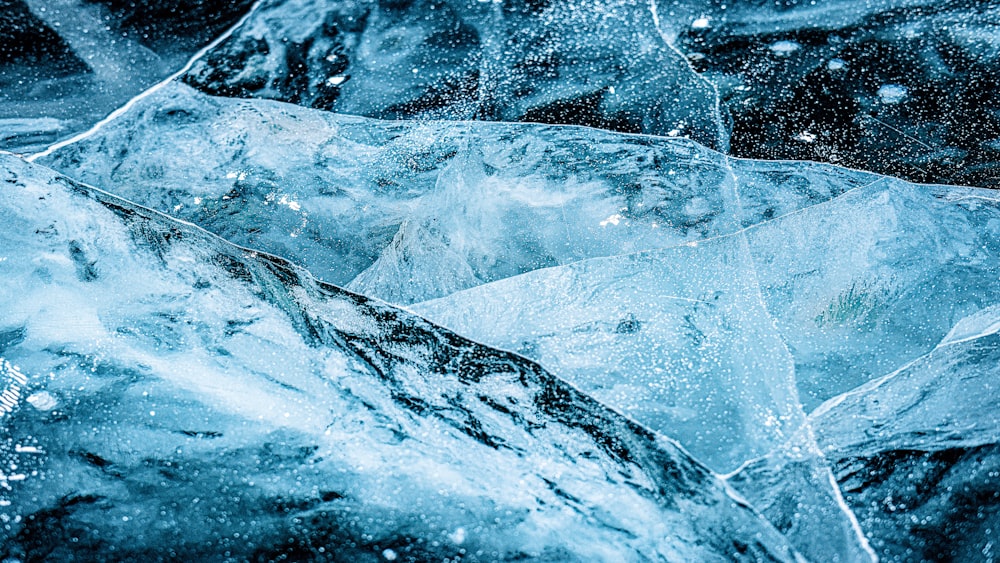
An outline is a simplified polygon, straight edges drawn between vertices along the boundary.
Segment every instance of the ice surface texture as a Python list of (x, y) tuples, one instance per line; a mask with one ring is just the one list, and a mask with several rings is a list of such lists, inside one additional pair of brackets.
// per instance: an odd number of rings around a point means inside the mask
[(383, 549), (420, 560), (463, 555), (464, 560), (555, 559), (794, 560), (783, 537), (677, 446), (621, 417), (522, 358), (473, 343), (410, 314), (319, 282), (285, 261), (236, 247), (201, 231), (11, 157), (0, 157), (3, 177), (2, 290), (3, 378), (19, 399), (4, 413), (4, 472), (0, 476), (3, 556), (21, 558), (227, 558), (322, 557), (323, 549), (336, 549), (338, 558), (379, 558)]
[[(1000, 198), (987, 189), (926, 185), (813, 162), (744, 160), (724, 154), (827, 160), (916, 179), (991, 185), (995, 143), (993, 4), (912, 0), (853, 2), (523, 2), (266, 0), (253, 4), (187, 0), (159, 3), (9, 0), (0, 19), (16, 32), (1, 44), (9, 112), (0, 133), (22, 147), (62, 135), (166, 74), (179, 77), (131, 101), (85, 136), (25, 160), (0, 156), (0, 459), (0, 558), (32, 559), (663, 560), (992, 560), (1000, 512), (996, 370), (1000, 316)], [(82, 113), (58, 101), (65, 91), (87, 100)], [(186, 56), (212, 38), (212, 45), (183, 67)], [(76, 117), (42, 113), (50, 102)], [(201, 33), (178, 43), (184, 24)]]
[(713, 88), (692, 71), (684, 57), (664, 41), (648, 3), (625, 0), (598, 0), (590, 2), (489, 2), (441, 0), (336, 2), (327, 0), (267, 0), (228, 40), (199, 60), (183, 80), (211, 94), (275, 99), (338, 112), (382, 118), (438, 118), (582, 124), (623, 131), (683, 135), (724, 150), (726, 137)]
[[(288, 256), (327, 279), (391, 301), (406, 303), (438, 297), (413, 309), (475, 339), (531, 357), (601, 401), (678, 440), (717, 471), (728, 471), (748, 462), (731, 481), (811, 558), (838, 552), (848, 559), (866, 557), (826, 464), (830, 455), (842, 481), (842, 450), (826, 443), (817, 418), (807, 424), (804, 411), (926, 354), (967, 315), (995, 304), (1000, 285), (997, 269), (998, 209), (992, 191), (913, 185), (897, 180), (815, 164), (731, 160), (684, 140), (613, 134), (586, 128), (455, 122), (385, 122), (328, 114), (270, 102), (213, 100), (178, 84), (147, 99), (93, 137), (42, 159), (63, 171), (204, 226), (236, 242)], [(870, 518), (860, 524), (878, 537), (904, 533), (897, 524), (875, 525)]]
[(718, 87), (722, 101), (733, 117), (732, 153), (746, 157), (810, 159), (844, 164), (918, 181), (997, 187), (1000, 128), (997, 68), (1000, 45), (996, 31), (1000, 2), (915, 0), (792, 2), (725, 2), (727, 10), (706, 9), (697, 16), (712, 18), (702, 28), (678, 22), (677, 47), (689, 55), (698, 70)]

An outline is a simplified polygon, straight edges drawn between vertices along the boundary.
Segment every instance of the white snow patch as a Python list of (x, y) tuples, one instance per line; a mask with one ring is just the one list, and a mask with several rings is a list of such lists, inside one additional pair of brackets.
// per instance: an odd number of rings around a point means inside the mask
[(614, 214), (599, 223), (601, 227), (605, 227), (609, 225), (613, 225), (617, 226), (624, 217), (620, 214)]
[(48, 411), (54, 409), (58, 404), (58, 400), (53, 395), (46, 391), (41, 391), (32, 394), (25, 400), (35, 408), (41, 411)]

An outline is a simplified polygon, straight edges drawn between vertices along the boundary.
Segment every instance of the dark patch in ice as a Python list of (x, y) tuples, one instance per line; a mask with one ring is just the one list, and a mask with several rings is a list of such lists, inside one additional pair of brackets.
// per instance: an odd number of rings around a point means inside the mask
[(137, 41), (157, 51), (194, 50), (208, 43), (235, 22), (252, 4), (253, 0), (83, 0), (107, 8), (111, 25), (123, 36)]
[(0, 86), (4, 86), (16, 67), (34, 67), (39, 74), (54, 77), (89, 72), (87, 64), (75, 55), (70, 47), (63, 38), (43, 21), (33, 14), (23, 0), (0, 0)]
[(835, 471), (845, 496), (883, 561), (963, 561), (982, 560), (995, 554), (995, 535), (1000, 525), (1000, 445), (990, 444), (971, 448), (951, 448), (935, 451), (905, 450), (889, 450), (870, 457), (846, 457), (835, 462)]

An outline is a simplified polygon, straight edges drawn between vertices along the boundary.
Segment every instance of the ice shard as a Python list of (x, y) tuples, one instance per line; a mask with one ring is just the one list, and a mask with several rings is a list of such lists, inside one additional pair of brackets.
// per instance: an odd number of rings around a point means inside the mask
[[(126, 198), (195, 223), (237, 243), (274, 253), (305, 265), (319, 277), (399, 304), (420, 301), (531, 270), (592, 258), (666, 247), (723, 234), (827, 200), (878, 178), (872, 175), (805, 163), (799, 166), (731, 160), (686, 140), (615, 134), (586, 128), (517, 124), (434, 122), (419, 123), (367, 120), (264, 101), (241, 101), (209, 97), (176, 83), (145, 99), (92, 136), (38, 160), (82, 180), (105, 187)], [(723, 189), (733, 169), (739, 171), (743, 185), (740, 206), (725, 206)]]
[(766, 302), (796, 360), (796, 375), (803, 402), (810, 410), (825, 400), (897, 368), (930, 351), (966, 315), (995, 304), (1000, 296), (1000, 200), (993, 190), (940, 186), (920, 186), (886, 178), (781, 219), (749, 229), (747, 233)]
[(470, 289), (438, 300), (412, 305), (410, 309), (477, 340), (521, 353), (562, 374), (597, 399), (681, 440), (693, 453), (718, 471), (729, 472), (745, 461), (764, 454), (790, 437), (805, 419), (798, 402), (791, 359), (769, 317), (740, 268), (739, 245), (724, 239), (635, 255), (589, 260), (562, 267), (545, 269)]
[(235, 246), (205, 232), (10, 156), (1, 155), (0, 209), (4, 219), (0, 318), (3, 474), (0, 478), (0, 552), (6, 558), (208, 558), (251, 559), (345, 557), (356, 560), (454, 558), (466, 560), (541, 559), (795, 560), (797, 556), (781, 535), (713, 475), (674, 444), (606, 408), (522, 357), (479, 345), (403, 311), (320, 282), (284, 260)]

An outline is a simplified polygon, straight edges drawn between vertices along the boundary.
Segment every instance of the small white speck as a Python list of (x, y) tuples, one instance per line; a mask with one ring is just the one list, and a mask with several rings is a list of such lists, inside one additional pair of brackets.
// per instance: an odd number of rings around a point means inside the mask
[(885, 84), (879, 88), (877, 94), (881, 102), (887, 104), (896, 104), (902, 102), (908, 95), (908, 89), (904, 86), (893, 84)]
[(706, 16), (702, 16), (694, 20), (691, 25), (693, 29), (705, 29), (710, 27), (711, 23), (711, 18)]
[(40, 391), (29, 396), (26, 400), (30, 404), (35, 408), (41, 411), (50, 411), (58, 405), (57, 399), (52, 395), (46, 391)]
[(830, 60), (827, 64), (827, 68), (832, 71), (837, 71), (842, 70), (847, 67), (847, 63), (842, 59), (836, 58)]
[(772, 53), (781, 56), (788, 56), (801, 48), (801, 45), (794, 41), (780, 40), (768, 46)]
[(605, 227), (609, 225), (618, 225), (624, 217), (620, 214), (615, 214), (610, 216), (606, 219), (600, 222), (600, 226)]
[(287, 195), (282, 195), (278, 201), (279, 204), (287, 206), (294, 211), (301, 211), (301, 206), (298, 202), (289, 199)]
[(391, 549), (386, 549), (382, 551), (382, 556), (388, 561), (395, 561), (398, 557), (396, 552)]
[(794, 139), (803, 142), (808, 143), (812, 143), (816, 141), (816, 136), (808, 131), (803, 131), (794, 137)]
[(342, 76), (332, 76), (327, 78), (326, 82), (330, 85), (334, 86), (338, 86), (346, 81), (348, 77)]

